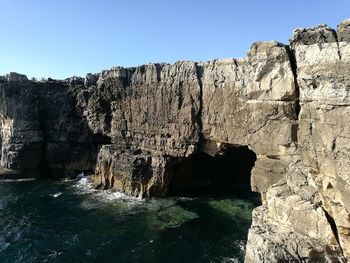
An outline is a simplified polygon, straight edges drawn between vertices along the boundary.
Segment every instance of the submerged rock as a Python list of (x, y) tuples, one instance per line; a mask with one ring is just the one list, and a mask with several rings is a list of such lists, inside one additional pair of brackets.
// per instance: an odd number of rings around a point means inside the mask
[(165, 230), (169, 228), (174, 228), (178, 227), (187, 222), (194, 219), (199, 218), (199, 217), (196, 213), (186, 210), (181, 207), (177, 205), (172, 205), (174, 206), (167, 207), (156, 212), (151, 214), (148, 219), (149, 225), (152, 229), (156, 228), (157, 230), (161, 231)]

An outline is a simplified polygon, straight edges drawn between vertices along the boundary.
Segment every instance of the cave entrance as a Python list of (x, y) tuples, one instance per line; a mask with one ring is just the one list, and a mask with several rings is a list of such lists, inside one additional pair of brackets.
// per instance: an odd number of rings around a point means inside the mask
[(228, 144), (223, 144), (216, 152), (200, 151), (187, 158), (182, 159), (173, 164), (169, 172), (171, 172), (169, 188), (169, 196), (200, 196), (213, 197), (229, 195), (235, 195), (241, 197), (252, 196), (250, 181), (251, 171), (254, 166), (256, 159), (256, 154), (246, 146), (236, 146)]

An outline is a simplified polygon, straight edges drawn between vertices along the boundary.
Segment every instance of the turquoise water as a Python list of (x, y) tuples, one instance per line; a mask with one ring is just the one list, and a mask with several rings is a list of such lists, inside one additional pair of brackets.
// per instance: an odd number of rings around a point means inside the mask
[(254, 206), (252, 202), (232, 197), (212, 198), (174, 198), (141, 200), (106, 191), (93, 190), (85, 177), (79, 181), (69, 182), (56, 182), (39, 180), (15, 182), (0, 182), (0, 262), (119, 262), (238, 262), (242, 262), (247, 235), (251, 220), (251, 212)]

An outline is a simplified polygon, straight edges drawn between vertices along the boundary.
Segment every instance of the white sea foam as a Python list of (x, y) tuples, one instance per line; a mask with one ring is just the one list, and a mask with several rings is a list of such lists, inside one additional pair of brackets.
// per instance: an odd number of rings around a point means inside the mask
[(56, 198), (62, 195), (62, 192), (58, 192), (58, 193), (51, 194), (52, 197), (55, 198)]
[(78, 179), (74, 185), (73, 186), (75, 189), (76, 193), (86, 195), (86, 194), (91, 195), (95, 197), (100, 201), (108, 202), (116, 200), (120, 200), (125, 201), (129, 204), (132, 204), (142, 202), (142, 199), (134, 197), (127, 196), (123, 193), (110, 190), (99, 190), (94, 188), (92, 183), (89, 177), (83, 177), (79, 179)]
[(244, 255), (245, 251), (245, 247), (246, 245), (245, 244), (246, 242), (242, 240), (237, 240), (237, 244), (240, 250)]
[(33, 181), (37, 179), (35, 178), (23, 178), (21, 179), (0, 179), (0, 183), (9, 183), (20, 182), (24, 182)]
[(236, 258), (226, 257), (222, 259), (222, 263), (239, 263), (240, 261), (240, 260)]

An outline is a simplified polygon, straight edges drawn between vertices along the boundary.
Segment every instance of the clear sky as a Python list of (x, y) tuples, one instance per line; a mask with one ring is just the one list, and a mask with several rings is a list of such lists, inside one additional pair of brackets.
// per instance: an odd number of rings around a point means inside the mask
[(98, 72), (116, 65), (133, 66), (155, 62), (165, 62), (172, 63), (178, 60), (186, 60), (203, 61), (216, 58), (237, 57), (244, 57), (251, 44), (256, 41), (276, 40), (287, 44), (294, 28), (313, 26), (323, 22), (334, 28), (342, 20), (350, 16), (350, 0), (293, 0), (289, 1), (275, 0), (157, 0), (18, 0), (0, 0), (0, 76), (12, 71), (26, 74), (30, 77), (41, 77), (66, 78), (73, 75), (85, 76), (87, 72)]

